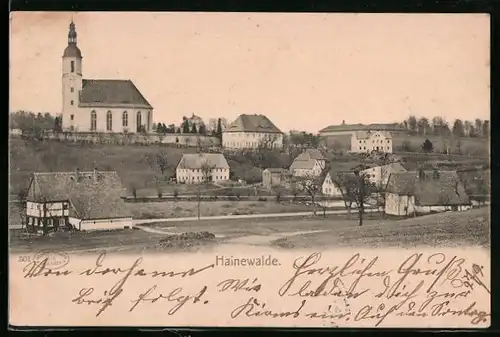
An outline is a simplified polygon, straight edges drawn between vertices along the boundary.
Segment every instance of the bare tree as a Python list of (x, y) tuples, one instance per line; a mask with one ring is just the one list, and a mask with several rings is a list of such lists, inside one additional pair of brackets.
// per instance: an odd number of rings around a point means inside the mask
[(348, 204), (356, 203), (358, 209), (359, 219), (359, 226), (363, 225), (364, 206), (367, 199), (375, 190), (374, 185), (369, 179), (369, 175), (363, 172), (363, 168), (357, 168), (351, 172), (341, 173), (337, 175), (334, 182), (339, 188), (347, 207)]
[(313, 204), (313, 213), (315, 216), (316, 212), (315, 201), (316, 194), (320, 191), (322, 184), (321, 176), (319, 176), (312, 174), (306, 174), (306, 175), (299, 177), (297, 182), (302, 189), (310, 196), (312, 204)]
[[(212, 174), (213, 170), (215, 167), (215, 165), (211, 165), (207, 160), (203, 161), (200, 168), (202, 176), (202, 182), (203, 184), (207, 184), (212, 181)], [(198, 207), (197, 214), (198, 220), (200, 220), (201, 206), (201, 187), (199, 184), (197, 190)]]

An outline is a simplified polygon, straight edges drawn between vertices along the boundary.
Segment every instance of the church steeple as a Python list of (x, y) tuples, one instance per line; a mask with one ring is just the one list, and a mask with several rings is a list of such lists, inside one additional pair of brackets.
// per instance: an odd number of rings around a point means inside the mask
[(77, 43), (77, 34), (73, 20), (72, 20), (69, 26), (68, 41), (68, 45), (76, 45)]

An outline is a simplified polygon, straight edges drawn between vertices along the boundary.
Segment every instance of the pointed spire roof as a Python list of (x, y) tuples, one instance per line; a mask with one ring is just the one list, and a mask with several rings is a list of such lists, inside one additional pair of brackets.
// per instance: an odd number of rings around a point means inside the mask
[(74, 22), (73, 23), (73, 19), (69, 25), (68, 40), (68, 45), (65, 50), (63, 56), (64, 57), (73, 57), (82, 58), (81, 52), (79, 48), (77, 46), (77, 34)]

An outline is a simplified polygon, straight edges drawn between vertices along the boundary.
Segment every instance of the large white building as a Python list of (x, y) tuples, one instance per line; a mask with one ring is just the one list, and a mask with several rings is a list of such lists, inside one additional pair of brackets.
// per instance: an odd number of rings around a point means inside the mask
[(352, 135), (351, 140), (351, 152), (358, 153), (369, 153), (373, 151), (381, 152), (386, 153), (393, 153), (393, 146), (392, 137), (390, 132), (382, 131), (366, 132), (368, 131), (357, 131)]
[(83, 79), (82, 60), (82, 54), (77, 45), (77, 36), (75, 25), (72, 21), (69, 27), (68, 42), (62, 58), (62, 127), (64, 131), (85, 132), (120, 133), (133, 133), (142, 131), (147, 132), (151, 131), (153, 115), (153, 108), (137, 88), (131, 80), (105, 79)]
[(184, 154), (178, 164), (176, 170), (176, 178), (178, 183), (195, 184), (227, 181), (230, 177), (230, 168), (223, 154), (219, 153), (200, 153), (196, 154)]
[(258, 114), (251, 115), (242, 114), (222, 132), (222, 146), (226, 148), (239, 149), (255, 149), (261, 147), (281, 148), (283, 145), (283, 134), (266, 116)]

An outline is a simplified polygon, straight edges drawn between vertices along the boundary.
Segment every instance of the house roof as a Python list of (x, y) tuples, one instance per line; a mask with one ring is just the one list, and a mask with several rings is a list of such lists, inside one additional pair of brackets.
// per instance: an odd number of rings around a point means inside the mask
[(205, 163), (214, 168), (229, 169), (229, 166), (223, 154), (219, 153), (199, 153), (197, 154), (185, 154), (184, 153), (177, 166), (177, 169), (201, 169)]
[(351, 124), (331, 125), (320, 130), (320, 133), (332, 132), (351, 131), (366, 131), (370, 130), (393, 131), (400, 131), (404, 129), (397, 123), (389, 123), (383, 124), (377, 123), (375, 124), (370, 124), (366, 125), (362, 124)]
[(80, 93), (80, 107), (120, 107), (127, 108), (152, 109), (152, 107), (140, 92), (131, 80), (104, 80), (84, 79), (82, 85), (82, 89)]
[(389, 174), (392, 173), (407, 172), (407, 170), (401, 163), (397, 162), (392, 162), (394, 163), (375, 163), (368, 165), (370, 167), (365, 170), (366, 171), (367, 171), (374, 168), (379, 167), (385, 168), (385, 172)]
[(232, 123), (223, 131), (226, 132), (251, 132), (274, 133), (282, 133), (266, 116), (259, 114), (250, 115), (246, 114), (242, 114)]
[(317, 160), (326, 160), (322, 153), (317, 149), (306, 149), (306, 150), (297, 156), (290, 167), (290, 169), (312, 169), (316, 163)]
[(381, 134), (383, 136), (387, 139), (388, 138), (392, 138), (390, 132), (384, 131), (372, 131), (374, 132), (366, 131), (357, 131), (353, 133), (357, 139), (367, 139), (371, 137), (377, 133)]
[(273, 173), (285, 173), (287, 170), (283, 168), (267, 168), (263, 170), (263, 172), (265, 171)]
[(62, 201), (69, 200), (74, 207), (69, 214), (81, 219), (96, 219), (130, 217), (131, 215), (122, 198), (125, 192), (117, 173), (113, 171), (97, 171), (93, 172), (57, 172), (33, 173), (27, 197), (27, 201), (39, 202)]
[(314, 165), (316, 164), (316, 160), (311, 159), (305, 160), (299, 160), (295, 159), (291, 165), (290, 168), (290, 170), (299, 169), (313, 169)]
[[(409, 171), (411, 172), (394, 173), (390, 175), (387, 187), (387, 192), (402, 195), (414, 196), (417, 204), (422, 206), (445, 205), (459, 205), (468, 204), (469, 199), (466, 193), (464, 185), (459, 178), (456, 171), (423, 171), (423, 179), (419, 177), (419, 171)], [(439, 177), (434, 177), (434, 172), (438, 173)]]
[(295, 158), (297, 159), (295, 160), (306, 160), (310, 159), (317, 160), (325, 160), (325, 158), (319, 149), (307, 149)]

